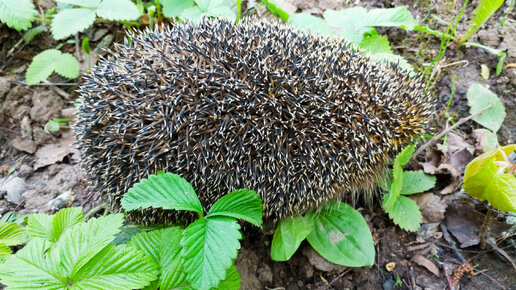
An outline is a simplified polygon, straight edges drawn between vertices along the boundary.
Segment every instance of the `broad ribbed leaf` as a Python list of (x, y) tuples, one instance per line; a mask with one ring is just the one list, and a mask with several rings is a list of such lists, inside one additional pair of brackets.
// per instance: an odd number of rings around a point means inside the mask
[(254, 225), (261, 227), (263, 210), (262, 201), (259, 195), (255, 191), (246, 189), (239, 189), (224, 196), (215, 202), (208, 213), (208, 217), (215, 216), (226, 216), (244, 220)]
[(159, 269), (159, 282), (158, 286), (162, 289), (170, 289), (189, 285), (186, 279), (186, 274), (183, 270), (184, 261), (181, 255), (181, 250), (180, 243), (182, 236), (182, 229), (179, 227), (172, 227), (138, 234), (133, 236), (129, 244), (134, 246), (144, 251), (146, 254), (151, 256), (158, 265)]
[(219, 290), (231, 290), (240, 289), (241, 279), (235, 265), (233, 264), (227, 271), (225, 279), (221, 281), (216, 289)]
[[(138, 289), (150, 284), (150, 282), (157, 279), (158, 269), (157, 265), (150, 256), (145, 255), (145, 253), (136, 247), (125, 245), (116, 245), (110, 244), (101, 251), (85, 264), (72, 278), (73, 288), (82, 289)], [(170, 288), (161, 288), (165, 290)]]
[(312, 224), (302, 216), (298, 215), (294, 215), (286, 218), (281, 221), (276, 230), (272, 241), (271, 252), (271, 258), (276, 261), (287, 261), (297, 250), (302, 242), (312, 230)]
[(431, 189), (435, 186), (436, 181), (436, 177), (432, 175), (427, 174), (422, 170), (415, 171), (403, 171), (403, 183), (400, 194), (403, 195), (407, 195), (411, 194), (424, 192)]
[(27, 245), (7, 260), (4, 264), (0, 265), (0, 275), (1, 283), (10, 288), (21, 289), (66, 289), (66, 277), (59, 266), (59, 254), (49, 249), (52, 243), (46, 240), (38, 238), (33, 238)]
[(350, 267), (358, 267), (374, 265), (375, 250), (373, 240), (368, 226), (361, 214), (350, 206), (344, 203), (336, 201), (332, 201), (316, 212), (309, 213), (304, 217), (312, 221), (313, 228), (307, 238), (308, 241), (319, 254), (331, 262)]
[(37, 12), (34, 6), (30, 0), (0, 0), (0, 21), (7, 24), (7, 26), (15, 29), (19, 31), (27, 29), (32, 26), (32, 22), (37, 14)]
[(506, 116), (505, 108), (499, 97), (494, 93), (484, 86), (478, 83), (473, 83), (468, 90), (467, 94), (468, 104), (470, 107), (470, 113), (474, 114), (492, 104), (492, 107), (484, 111), (479, 115), (474, 116), (473, 120), (478, 123), (496, 133), (500, 128)]
[(414, 231), (418, 230), (422, 221), (422, 215), (419, 207), (414, 201), (409, 198), (404, 196), (400, 196), (396, 201), (392, 209), (388, 212), (389, 216), (399, 227), (408, 231)]
[(131, 1), (127, 0), (104, 0), (97, 6), (96, 13), (99, 17), (110, 20), (115, 20), (119, 21), (124, 20), (134, 20), (138, 19), (139, 15), (138, 9), (135, 4)]
[(53, 216), (52, 225), (52, 230), (51, 228), (53, 240), (54, 241), (58, 240), (64, 230), (84, 221), (84, 217), (82, 211), (82, 207), (74, 207), (72, 208), (68, 208), (62, 209)]
[(28, 223), (27, 230), (29, 237), (34, 238), (39, 237), (37, 238), (42, 238), (50, 241), (53, 240), (52, 228), (52, 224), (53, 216), (51, 215), (34, 213), (28, 216)]
[(73, 276), (92, 258), (96, 255), (113, 240), (115, 235), (119, 232), (124, 220), (123, 214), (115, 214), (94, 219), (90, 219), (87, 223), (80, 224), (73, 228), (73, 230), (65, 231), (57, 243), (60, 251), (61, 262), (68, 276)]
[(163, 14), (168, 18), (177, 17), (181, 16), (181, 15), (185, 10), (194, 6), (194, 1), (192, 0), (163, 0), (159, 3), (163, 5)]
[(74, 8), (72, 9), (66, 9), (59, 12), (55, 15), (53, 20), (51, 24), (51, 32), (55, 39), (59, 40), (83, 31), (89, 27), (93, 24), (96, 18), (95, 11), (89, 8)]
[(219, 217), (202, 218), (191, 224), (183, 231), (183, 237), (181, 241), (182, 251), (182, 255), (185, 261), (184, 269), (187, 274), (187, 278), (195, 289), (209, 289), (218, 285), (221, 280), (225, 279), (227, 270), (232, 264), (237, 255), (240, 244), (238, 240), (242, 238), (239, 225), (235, 219), (223, 216)]
[(24, 231), (22, 227), (21, 227), (17, 224), (9, 222), (4, 222), (0, 221), (0, 244), (3, 244), (7, 246), (13, 246), (18, 245), (23, 243), (25, 239)]
[(497, 209), (506, 212), (512, 211), (516, 211), (516, 177), (511, 174), (496, 174), (493, 178), (488, 184), (485, 189), (486, 193), (487, 199), (492, 206)]
[(170, 173), (163, 173), (165, 174), (152, 175), (147, 179), (143, 179), (139, 182), (133, 185), (124, 196), (121, 201), (122, 207), (127, 211), (134, 210), (140, 208), (149, 208), (149, 207), (166, 209), (194, 211), (202, 215), (203, 211), (202, 206), (191, 184), (178, 175)]
[(78, 77), (80, 73), (78, 60), (72, 55), (68, 53), (63, 53), (54, 63), (54, 68), (57, 73), (64, 77), (73, 79), (74, 78)]

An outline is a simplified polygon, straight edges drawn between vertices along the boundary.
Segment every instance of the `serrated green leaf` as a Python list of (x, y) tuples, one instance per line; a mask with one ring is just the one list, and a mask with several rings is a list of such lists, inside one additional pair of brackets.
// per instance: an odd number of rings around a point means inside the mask
[(79, 63), (70, 53), (62, 53), (58, 50), (54, 49), (49, 49), (40, 53), (34, 57), (32, 62), (29, 66), (26, 73), (26, 81), (28, 85), (34, 85), (44, 80), (51, 75), (54, 70), (61, 75), (68, 78), (76, 78), (79, 74)]
[(291, 15), (288, 19), (289, 24), (302, 29), (306, 29), (313, 33), (326, 36), (332, 35), (333, 31), (331, 27), (322, 19), (308, 13), (296, 13)]
[(7, 222), (0, 221), (0, 244), (3, 244), (7, 246), (13, 246), (22, 244), (25, 240), (25, 236), (24, 229), (15, 223)]
[(402, 166), (407, 165), (415, 151), (415, 149), (414, 145), (409, 145), (400, 152), (397, 156), (395, 160), (395, 162), (398, 162), (400, 166)]
[(164, 16), (168, 18), (179, 17), (186, 9), (191, 8), (195, 5), (193, 0), (163, 0), (159, 2), (161, 3), (163, 7), (163, 12)]
[(371, 59), (380, 62), (388, 63), (392, 63), (397, 65), (410, 73), (414, 73), (413, 68), (407, 61), (406, 59), (401, 56), (394, 54), (391, 49), (390, 44), (387, 37), (376, 34), (370, 37), (366, 37), (361, 41), (360, 46), (362, 48), (368, 53)]
[(124, 220), (123, 214), (115, 214), (88, 220), (88, 222), (77, 225), (73, 230), (65, 231), (57, 243), (58, 248), (60, 252), (61, 262), (63, 268), (68, 277), (75, 276), (86, 263), (101, 251), (105, 247), (112, 242), (116, 234), (119, 233)]
[(235, 0), (194, 0), (198, 6), (203, 12), (204, 15), (212, 17), (221, 17), (230, 19), (235, 20), (237, 16), (237, 12), (235, 8)]
[(310, 212), (305, 217), (313, 223), (313, 229), (307, 237), (308, 241), (316, 251), (329, 261), (341, 265), (352, 267), (358, 267), (374, 265), (375, 250), (373, 240), (368, 226), (361, 214), (350, 206), (344, 203), (336, 201), (332, 201), (316, 212)]
[(436, 182), (436, 177), (432, 175), (427, 174), (422, 170), (415, 171), (403, 171), (403, 184), (400, 193), (402, 195), (407, 195), (424, 192), (434, 187)]
[(295, 215), (286, 218), (281, 221), (276, 230), (272, 241), (271, 252), (271, 258), (276, 261), (287, 261), (297, 250), (302, 242), (312, 230), (312, 224), (305, 218), (299, 215)]
[(233, 263), (232, 261), (236, 258), (240, 245), (239, 240), (242, 236), (239, 230), (240, 226), (234, 218), (224, 217), (212, 217), (208, 218), (202, 218), (191, 224), (183, 231), (183, 237), (181, 241), (182, 253), (185, 262), (184, 269), (187, 274), (187, 278), (195, 289), (209, 289), (218, 285), (221, 280), (225, 279), (226, 273), (228, 269)]
[(50, 241), (38, 238), (33, 238), (28, 244), (14, 255), (9, 258), (5, 263), (0, 265), (0, 275), (1, 283), (11, 288), (20, 289), (66, 289), (66, 278), (59, 269), (59, 255), (53, 255), (54, 252), (50, 253), (49, 249), (52, 244)]
[(470, 21), (467, 32), (465, 34), (460, 40), (460, 43), (463, 43), (470, 37), (490, 18), (499, 8), (505, 0), (481, 0), (476, 8), (473, 12), (474, 17)]
[(0, 21), (7, 24), (8, 27), (13, 28), (19, 31), (28, 29), (32, 26), (32, 22), (37, 14), (37, 12), (33, 4), (30, 0), (0, 0)]
[(12, 252), (9, 246), (6, 245), (2, 243), (0, 243), (0, 264), (5, 262), (7, 259), (11, 257)]
[(157, 264), (141, 250), (135, 247), (126, 245), (117, 245), (109, 244), (86, 263), (71, 279), (75, 289), (136, 289), (141, 288), (149, 284), (157, 278), (158, 270)]
[(128, 0), (103, 0), (98, 6), (95, 11), (98, 16), (105, 19), (121, 21), (135, 20), (139, 18), (139, 14), (138, 9), (132, 1)]
[(422, 217), (420, 209), (418, 205), (414, 201), (409, 198), (404, 196), (400, 196), (397, 200), (393, 208), (388, 212), (389, 216), (399, 227), (408, 231), (415, 231), (419, 228), (422, 221)]
[(133, 236), (129, 244), (134, 246), (142, 250), (148, 255), (150, 255), (159, 266), (159, 282), (158, 286), (162, 289), (169, 289), (187, 286), (189, 284), (186, 280), (186, 274), (183, 270), (183, 266), (184, 262), (181, 253), (180, 241), (181, 241), (183, 228), (177, 227), (171, 227), (168, 228), (141, 233)]
[(29, 237), (34, 238), (42, 238), (50, 241), (53, 239), (52, 230), (52, 224), (53, 216), (45, 214), (40, 214), (36, 213), (28, 216), (28, 223), (27, 230)]
[(207, 216), (226, 216), (244, 220), (261, 228), (262, 223), (263, 207), (261, 198), (255, 191), (246, 189), (239, 189), (228, 194), (216, 201), (211, 208)]
[(93, 9), (94, 9), (99, 5), (101, 0), (56, 0), (56, 2), (61, 3), (66, 3), (75, 5), (81, 7), (87, 7)]
[(166, 209), (194, 211), (198, 213), (202, 216), (203, 212), (202, 206), (191, 184), (178, 175), (170, 173), (166, 173), (158, 175), (150, 175), (146, 180), (145, 178), (131, 187), (123, 197), (121, 201), (122, 208), (128, 211), (134, 210), (140, 208), (149, 208), (149, 207)]
[(516, 211), (516, 177), (511, 174), (496, 174), (487, 185), (485, 189), (486, 194), (484, 195), (491, 205), (495, 208), (502, 211), (507, 212), (512, 211)]
[(234, 264), (227, 270), (226, 277), (226, 278), (220, 282), (217, 288), (217, 290), (231, 290), (240, 289), (241, 279), (235, 265)]
[(64, 39), (69, 36), (85, 30), (93, 24), (96, 18), (95, 11), (89, 8), (75, 8), (71, 9), (66, 9), (59, 12), (55, 15), (53, 20), (51, 24), (51, 30), (52, 34), (56, 40)]
[(84, 221), (84, 217), (82, 211), (82, 207), (74, 207), (72, 208), (68, 208), (62, 209), (54, 215), (52, 222), (52, 229), (51, 229), (53, 240), (54, 241), (58, 240), (64, 230), (78, 224), (79, 223)]
[(506, 116), (505, 108), (503, 104), (496, 94), (490, 91), (490, 90), (478, 83), (473, 83), (470, 87), (467, 93), (468, 104), (470, 107), (470, 114), (474, 114), (488, 106), (493, 105), (492, 107), (486, 110), (481, 114), (473, 117), (473, 120), (494, 132), (497, 132), (500, 128)]

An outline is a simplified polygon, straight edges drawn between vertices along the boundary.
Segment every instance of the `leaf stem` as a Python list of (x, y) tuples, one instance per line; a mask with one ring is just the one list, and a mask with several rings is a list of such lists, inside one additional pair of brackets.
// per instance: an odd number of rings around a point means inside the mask
[(492, 205), (489, 205), (489, 207), (484, 219), (484, 221), (482, 225), (480, 237), (480, 249), (484, 250), (486, 247), (486, 236), (487, 228), (489, 224), (490, 218), (492, 214), (493, 209)]
[(41, 18), (35, 17), (34, 20), (37, 21), (50, 24), (51, 22), (50, 20)]

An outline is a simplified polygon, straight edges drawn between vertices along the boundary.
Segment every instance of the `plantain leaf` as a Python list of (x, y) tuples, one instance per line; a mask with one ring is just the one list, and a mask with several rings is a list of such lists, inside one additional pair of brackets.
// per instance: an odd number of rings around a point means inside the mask
[(276, 261), (287, 261), (297, 250), (302, 242), (312, 230), (312, 224), (305, 218), (299, 215), (295, 215), (286, 218), (280, 222), (276, 230), (272, 241), (271, 252), (271, 258)]
[(262, 224), (263, 207), (261, 198), (255, 191), (246, 189), (241, 189), (232, 192), (224, 196), (215, 202), (211, 208), (207, 216), (209, 217), (216, 216), (226, 216), (244, 220), (252, 224), (260, 227)]
[(202, 216), (203, 212), (202, 206), (191, 184), (178, 175), (170, 173), (164, 173), (162, 174), (149, 176), (148, 179), (143, 179), (131, 187), (123, 197), (121, 201), (122, 208), (128, 211), (134, 210), (140, 208), (157, 208), (194, 211), (198, 213)]
[(468, 90), (467, 94), (468, 104), (470, 107), (470, 113), (474, 114), (492, 104), (492, 107), (484, 111), (479, 115), (474, 116), (473, 119), (476, 122), (489, 129), (493, 132), (497, 132), (500, 128), (506, 116), (505, 107), (497, 95), (484, 86), (478, 83), (473, 83)]

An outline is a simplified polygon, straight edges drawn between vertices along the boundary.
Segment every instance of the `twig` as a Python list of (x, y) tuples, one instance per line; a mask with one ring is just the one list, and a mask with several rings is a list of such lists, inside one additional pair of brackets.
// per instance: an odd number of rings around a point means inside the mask
[(7, 131), (12, 133), (17, 134), (19, 135), (20, 133), (14, 130), (4, 127), (1, 127), (0, 125), (0, 130)]
[(324, 287), (318, 288), (322, 290), (329, 289), (330, 289), (331, 285), (337, 281), (345, 275), (351, 271), (351, 268), (348, 268), (348, 269), (344, 271), (331, 281), (326, 285)]
[(500, 283), (490, 276), (483, 272), (478, 272), (478, 273), (483, 275), (490, 279), (492, 281), (501, 289), (505, 290), (506, 288), (501, 284)]
[(444, 275), (446, 278), (448, 284), (449, 290), (455, 290), (455, 288), (453, 284), (453, 282), (451, 278), (447, 264), (439, 262), (440, 265), (442, 266)]
[(486, 233), (487, 229), (490, 219), (493, 209), (494, 208), (490, 205), (489, 204), (488, 210), (486, 214), (482, 225), (480, 237), (480, 249), (484, 250), (485, 248), (486, 250)]
[(481, 114), (488, 109), (494, 106), (491, 104), (480, 110), (472, 114), (467, 117), (459, 119), (460, 120), (453, 125), (447, 128), (437, 135), (432, 138), (426, 143), (418, 148), (414, 154), (413, 153), (412, 159), (414, 159), (428, 147), (431, 145), (440, 138), (459, 126), (473, 118)]
[(508, 253), (502, 249), (497, 246), (496, 243), (489, 240), (487, 240), (487, 242), (495, 251), (499, 253), (506, 259), (511, 263), (512, 267), (516, 270), (516, 264)]
[(460, 251), (456, 246), (455, 242), (451, 237), (446, 227), (442, 222), (440, 225), (441, 230), (443, 234), (444, 239), (447, 241), (451, 248), (454, 253), (461, 263), (466, 263), (466, 260)]
[[(47, 81), (47, 82), (36, 84), (31, 86), (75, 86), (79, 84), (77, 83), (52, 83)], [(23, 81), (13, 80), (8, 80), (12, 83), (13, 83), (21, 85), (27, 85), (27, 83)]]

